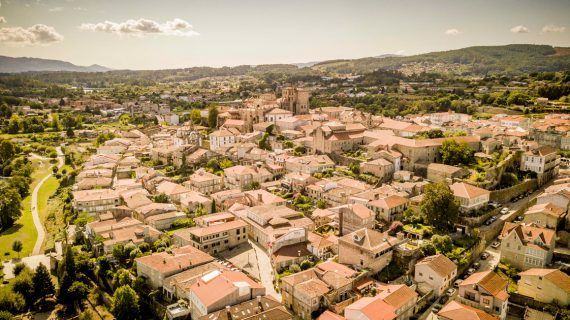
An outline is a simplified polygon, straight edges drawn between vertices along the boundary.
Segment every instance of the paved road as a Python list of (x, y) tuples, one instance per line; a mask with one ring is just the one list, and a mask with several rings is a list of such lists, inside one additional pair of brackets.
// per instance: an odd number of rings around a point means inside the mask
[(259, 274), (262, 285), (266, 288), (266, 294), (271, 296), (277, 299), (277, 301), (281, 301), (281, 294), (277, 293), (274, 287), (273, 283), (274, 277), (273, 273), (273, 269), (270, 258), (266, 251), (254, 241), (248, 240), (254, 249), (256, 254), (259, 270)]
[[(45, 230), (39, 215), (38, 204), (38, 195), (39, 191), (42, 186), (52, 175), (51, 171), (50, 173), (43, 178), (35, 187), (32, 193), (31, 200), (31, 210), (34, 224), (36, 228), (38, 235), (37, 239), (32, 252), (32, 255), (36, 255), (40, 254), (41, 247), (44, 241), (45, 237)], [(62, 167), (64, 163), (64, 155), (61, 149), (61, 147), (57, 147), (56, 149), (58, 157), (58, 168)]]

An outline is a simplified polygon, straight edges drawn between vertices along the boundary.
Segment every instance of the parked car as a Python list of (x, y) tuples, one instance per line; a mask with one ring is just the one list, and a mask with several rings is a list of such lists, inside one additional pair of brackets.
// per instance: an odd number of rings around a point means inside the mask
[(457, 290), (455, 288), (451, 288), (447, 290), (446, 294), (450, 297), (454, 295)]
[(459, 279), (455, 281), (453, 285), (453, 287), (458, 288), (459, 286), (463, 281), (464, 280)]
[(485, 260), (489, 257), (489, 253), (485, 252), (483, 252), (480, 256), (481, 260)]
[(470, 275), (471, 275), (476, 272), (476, 269), (472, 268), (470, 268), (467, 270), (467, 274)]
[(437, 313), (441, 310), (442, 306), (443, 305), (437, 304), (433, 305), (433, 306), (431, 310), (433, 313)]
[(496, 249), (497, 248), (500, 246), (500, 242), (498, 241), (496, 241), (492, 243), (491, 246), (491, 247)]
[(519, 222), (523, 220), (525, 218), (522, 216), (517, 216), (515, 220), (517, 222)]
[(480, 267), (481, 266), (479, 262), (475, 262), (476, 263), (473, 263), (472, 267), (474, 268), (472, 269), (478, 270)]
[(439, 303), (443, 305), (449, 300), (449, 296), (445, 295), (444, 295), (439, 299)]
[(502, 213), (503, 215), (508, 213), (509, 212), (509, 208), (507, 207), (505, 207), (501, 209), (500, 211), (501, 215)]

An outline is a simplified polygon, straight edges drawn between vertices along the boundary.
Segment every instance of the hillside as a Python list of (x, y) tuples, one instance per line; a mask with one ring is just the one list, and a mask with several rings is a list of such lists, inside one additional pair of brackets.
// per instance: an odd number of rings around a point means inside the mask
[(83, 72), (103, 72), (111, 70), (111, 69), (95, 64), (90, 66), (78, 66), (69, 62), (57, 60), (53, 60), (36, 58), (0, 56), (0, 73), (17, 73), (35, 71), (60, 71)]
[(364, 58), (351, 60), (338, 60), (326, 61), (316, 64), (312, 68), (324, 72), (347, 73), (365, 73), (378, 69), (399, 70), (405, 73), (432, 72), (446, 72), (458, 74), (485, 74), (489, 73), (510, 74), (516, 74), (529, 72), (552, 71), (566, 70), (570, 69), (570, 48), (556, 48), (546, 45), (513, 44), (502, 46), (478, 46), (449, 51), (435, 52), (411, 56), (401, 57)]

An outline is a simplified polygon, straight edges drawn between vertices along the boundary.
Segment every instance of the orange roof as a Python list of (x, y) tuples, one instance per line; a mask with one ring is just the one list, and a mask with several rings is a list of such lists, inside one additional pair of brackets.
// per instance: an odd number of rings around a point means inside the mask
[(464, 286), (477, 285), (482, 288), (490, 294), (498, 298), (508, 298), (508, 295), (505, 296), (504, 291), (506, 292), (507, 285), (508, 285), (507, 281), (491, 270), (486, 271), (474, 273), (462, 282), (459, 286)]
[(490, 191), (465, 183), (455, 183), (450, 186), (450, 187), (454, 194), (456, 196), (464, 198), (472, 199), (483, 195), (490, 194)]
[(548, 269), (534, 268), (523, 272), (519, 273), (520, 276), (537, 276), (542, 277), (549, 280), (553, 284), (568, 293), (570, 293), (570, 276), (561, 271), (557, 269)]
[(457, 270), (457, 266), (448, 258), (442, 254), (436, 254), (438, 255), (429, 256), (418, 262), (417, 265), (426, 265), (430, 267), (430, 268), (441, 276), (444, 277), (450, 276), (454, 270)]
[(369, 319), (382, 320), (389, 320), (396, 319), (397, 316), (395, 312), (395, 308), (388, 304), (384, 300), (377, 296), (375, 297), (364, 297), (358, 300), (352, 304), (346, 307), (345, 312), (346, 314), (346, 310), (358, 310), (368, 317)]
[(491, 315), (481, 310), (468, 306), (467, 306), (455, 301), (452, 301), (447, 304), (438, 312), (438, 316), (451, 320), (499, 320), (499, 318)]
[(137, 258), (135, 260), (137, 264), (143, 264), (154, 270), (155, 270), (163, 274), (166, 273), (170, 273), (177, 270), (181, 271), (210, 262), (214, 260), (212, 256), (189, 245), (183, 247), (172, 249), (171, 253), (165, 251)]

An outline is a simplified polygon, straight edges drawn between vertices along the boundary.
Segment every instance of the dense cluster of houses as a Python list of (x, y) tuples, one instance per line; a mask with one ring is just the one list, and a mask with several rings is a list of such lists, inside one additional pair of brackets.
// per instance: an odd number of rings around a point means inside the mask
[[(238, 319), (293, 319), (292, 313), (303, 319), (408, 319), (425, 307), (430, 299), (445, 295), (458, 276), (458, 265), (441, 254), (425, 257), (413, 265), (405, 282), (389, 284), (379, 282), (373, 278), (404, 252), (412, 234), (386, 231), (392, 222), (400, 220), (407, 209), (417, 207), (426, 184), (447, 181), (463, 213), (488, 208), (491, 192), (468, 182), (469, 171), (459, 167), (441, 164), (440, 149), (446, 139), (469, 145), (479, 157), (487, 157), (498, 149), (520, 154), (520, 170), (534, 172), (540, 185), (550, 182), (558, 173), (557, 148), (567, 149), (570, 117), (556, 114), (544, 122), (531, 122), (527, 117), (498, 115), (488, 120), (475, 120), (465, 114), (446, 112), (391, 119), (343, 107), (329, 107), (309, 110), (309, 91), (301, 88), (285, 88), (280, 98), (270, 94), (219, 107), (218, 128), (205, 137), (200, 126), (179, 123), (166, 110), (139, 102), (131, 110), (150, 110), (169, 119), (158, 126), (137, 130), (115, 132), (116, 137), (101, 144), (83, 165), (73, 188), (73, 208), (94, 217), (84, 231), (98, 254), (109, 253), (118, 244), (154, 242), (179, 221), (192, 215), (195, 225), (170, 232), (174, 248), (135, 259), (137, 274), (175, 303), (167, 308), (167, 315), (172, 319), (190, 315), (192, 319), (233, 319), (236, 313), (248, 314)], [(568, 304), (570, 292), (568, 276), (550, 267), (559, 227), (564, 227), (570, 206), (570, 181), (558, 180), (542, 193), (524, 215), (524, 222), (506, 222), (501, 232), (501, 258), (520, 270), (519, 293), (546, 303)], [(491, 270), (472, 274), (457, 287), (458, 297), (433, 314), (434, 319), (505, 319), (508, 307), (507, 282)], [(282, 301), (266, 295), (266, 288), (247, 274), (224, 263), (219, 254), (244, 245), (249, 241), (256, 243), (266, 252), (276, 275), (306, 261), (321, 261), (310, 268), (283, 276), (278, 284)], [(369, 156), (358, 164), (359, 172), (376, 178), (374, 184), (334, 172), (337, 168), (347, 166), (348, 153), (359, 149)], [(304, 213), (286, 197), (286, 193), (303, 194), (320, 206)], [(166, 166), (191, 170), (183, 181), (171, 177), (162, 170)], [(416, 138), (437, 129), (447, 132), (464, 131), (468, 135), (451, 135), (445, 138)], [(211, 159), (229, 160), (233, 165), (214, 170), (204, 165)], [(269, 148), (260, 145), (264, 138)]]

